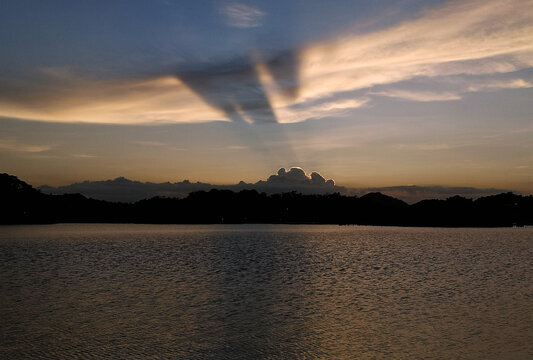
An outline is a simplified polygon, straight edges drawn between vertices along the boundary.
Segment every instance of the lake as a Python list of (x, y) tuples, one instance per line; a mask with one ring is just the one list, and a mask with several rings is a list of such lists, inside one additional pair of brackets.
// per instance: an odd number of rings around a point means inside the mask
[(318, 359), (533, 359), (533, 228), (460, 229), (304, 225), (209, 225), (203, 226), (169, 225), (59, 224), (52, 225), (0, 227), (0, 281), (1, 291), (0, 358), (5, 359)]

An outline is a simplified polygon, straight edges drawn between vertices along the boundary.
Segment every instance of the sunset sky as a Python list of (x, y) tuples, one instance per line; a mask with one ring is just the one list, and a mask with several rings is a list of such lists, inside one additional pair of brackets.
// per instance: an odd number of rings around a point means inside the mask
[(533, 193), (533, 0), (408, 0), (360, 1), (350, 0), (180, 1), (176, 0), (56, 1), (1, 0), (0, 6), (0, 172), (8, 172), (33, 185), (63, 185), (79, 181), (121, 177), (156, 182), (189, 180), (223, 184), (264, 179), (281, 167), (301, 166), (307, 172), (315, 171), (343, 186), (362, 187), (405, 185), (428, 185), (490, 187)]

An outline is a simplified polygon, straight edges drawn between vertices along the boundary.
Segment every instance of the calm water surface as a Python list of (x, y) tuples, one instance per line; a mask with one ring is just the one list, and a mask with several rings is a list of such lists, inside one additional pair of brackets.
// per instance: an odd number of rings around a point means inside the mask
[(0, 358), (5, 359), (351, 359), (533, 359), (533, 228), (503, 229), (447, 229), (267, 225), (203, 226), (95, 225), (0, 226)]

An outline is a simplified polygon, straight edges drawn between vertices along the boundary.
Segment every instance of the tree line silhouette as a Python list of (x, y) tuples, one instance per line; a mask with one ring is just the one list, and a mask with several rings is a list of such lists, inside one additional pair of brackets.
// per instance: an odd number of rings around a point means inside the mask
[(0, 174), (0, 197), (1, 201), (0, 224), (39, 224), (69, 222), (186, 224), (255, 223), (347, 224), (448, 227), (500, 227), (533, 225), (533, 196), (522, 196), (510, 192), (479, 198), (475, 200), (457, 196), (442, 200), (426, 200), (410, 205), (401, 200), (379, 193), (370, 193), (363, 196), (346, 196), (338, 193), (322, 195), (304, 195), (294, 192), (269, 195), (253, 190), (235, 192), (228, 190), (216, 190), (192, 192), (184, 199), (156, 197), (132, 203), (122, 203), (91, 199), (79, 194), (52, 195), (44, 194), (12, 175)]

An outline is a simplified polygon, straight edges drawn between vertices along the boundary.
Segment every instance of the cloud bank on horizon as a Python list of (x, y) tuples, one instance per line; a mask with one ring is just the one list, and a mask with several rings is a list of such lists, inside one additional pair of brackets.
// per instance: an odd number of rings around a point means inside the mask
[(255, 183), (247, 183), (243, 181), (233, 185), (218, 185), (186, 180), (174, 183), (157, 183), (133, 181), (122, 177), (113, 180), (95, 181), (87, 181), (59, 187), (43, 186), (38, 187), (41, 191), (51, 194), (79, 193), (92, 198), (103, 200), (132, 202), (156, 196), (175, 197), (184, 197), (191, 192), (198, 191), (207, 191), (211, 189), (222, 189), (236, 191), (252, 189), (269, 194), (290, 192), (295, 191), (305, 194), (322, 194), (339, 192), (346, 193), (346, 187), (336, 186), (332, 179), (327, 180), (317, 172), (312, 172), (308, 176), (302, 168), (292, 167), (287, 171), (283, 168), (279, 169), (277, 174), (272, 175), (266, 180), (260, 180)]
[(172, 183), (168, 182), (160, 183), (134, 181), (121, 177), (112, 180), (96, 181), (86, 181), (65, 186), (53, 187), (44, 185), (38, 188), (46, 194), (59, 194), (78, 193), (94, 199), (122, 202), (133, 202), (157, 196), (166, 197), (186, 197), (189, 193), (197, 191), (207, 191), (214, 189), (237, 191), (246, 190), (255, 190), (269, 194), (287, 193), (293, 191), (304, 194), (328, 194), (337, 193), (361, 196), (371, 192), (378, 192), (401, 199), (409, 203), (413, 203), (425, 199), (443, 199), (457, 195), (472, 198), (496, 194), (509, 191), (502, 189), (482, 189), (470, 187), (416, 186), (402, 186), (367, 188), (352, 188), (336, 185), (333, 179), (326, 180), (319, 172), (312, 172), (308, 175), (304, 170), (298, 167), (292, 167), (288, 171), (284, 168), (279, 169), (277, 173), (272, 175), (266, 180), (260, 180), (254, 183), (247, 183), (241, 180), (238, 184), (228, 185), (216, 185), (207, 183), (184, 181)]
[[(40, 66), (32, 78), (22, 77), (14, 78), (3, 72), (0, 88), (0, 116), (45, 121), (125, 124), (144, 123), (202, 122), (220, 120), (252, 123), (299, 122), (312, 118), (346, 116), (359, 108), (373, 103), (376, 98), (383, 97), (425, 102), (459, 100), (467, 93), (486, 92), (533, 87), (533, 79), (519, 71), (533, 67), (533, 0), (468, 0), (446, 2), (425, 10), (415, 17), (364, 32), (349, 28), (321, 40), (309, 40), (288, 50), (257, 46), (253, 48), (243, 47), (237, 55), (229, 58), (186, 61), (178, 61), (168, 69), (151, 68), (145, 64), (136, 76), (101, 76), (74, 64)], [(219, 13), (227, 27), (240, 31), (261, 31), (271, 19), (271, 14), (257, 7), (239, 3), (222, 4)], [(244, 34), (230, 33), (237, 39)]]

